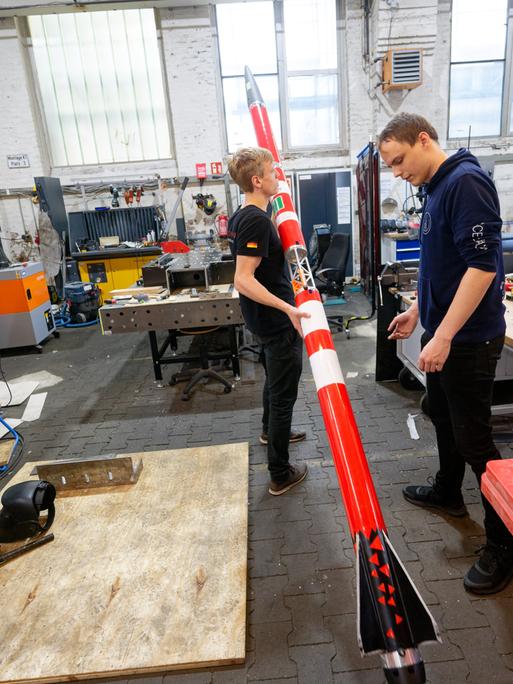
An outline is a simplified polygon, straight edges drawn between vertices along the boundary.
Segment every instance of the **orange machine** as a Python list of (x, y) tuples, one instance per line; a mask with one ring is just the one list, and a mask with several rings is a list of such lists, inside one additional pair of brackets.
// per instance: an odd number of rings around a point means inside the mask
[(28, 262), (21, 264), (16, 264), (0, 270), (0, 349), (37, 345), (56, 330), (55, 324), (52, 313), (46, 281), (42, 264), (38, 262)]

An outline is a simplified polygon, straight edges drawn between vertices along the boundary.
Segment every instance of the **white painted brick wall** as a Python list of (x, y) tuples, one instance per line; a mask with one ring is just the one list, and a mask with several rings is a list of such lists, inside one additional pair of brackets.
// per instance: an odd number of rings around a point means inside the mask
[[(33, 175), (40, 175), (45, 171), (33, 115), (29, 84), (24, 66), (22, 47), (17, 35), (14, 20), (0, 18), (0, 188), (9, 187), (21, 187), (32, 184)], [(22, 169), (7, 169), (7, 154), (29, 154), (30, 168)]]
[(195, 173), (195, 163), (200, 162), (207, 162), (207, 172), (210, 172), (210, 162), (223, 160), (222, 126), (217, 97), (216, 48), (210, 23), (208, 7), (176, 9), (161, 13), (164, 57), (168, 79), (169, 95), (172, 113), (176, 156), (181, 175), (191, 175)]

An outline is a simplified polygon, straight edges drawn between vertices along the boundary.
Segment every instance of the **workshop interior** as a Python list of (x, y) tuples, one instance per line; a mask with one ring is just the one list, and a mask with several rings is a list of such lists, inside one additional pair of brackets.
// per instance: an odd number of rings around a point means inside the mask
[[(0, 4), (0, 81), (3, 93), (0, 132), (0, 602), (2, 606), (0, 684), (117, 680), (134, 684), (442, 684), (484, 681), (513, 683), (513, 583), (488, 596), (465, 592), (462, 579), (486, 540), (482, 500), (513, 531), (513, 0), (176, 0), (141, 2), (133, 0), (6, 0)], [(429, 187), (384, 161), (378, 136), (392, 118), (403, 113), (422, 115), (437, 129), (439, 147), (449, 158), (465, 148), (473, 155), (499, 197), (501, 225), (497, 239), (506, 332), (491, 391), (491, 433), (501, 460), (490, 460), (478, 487), (470, 465), (463, 478), (466, 518), (407, 504), (400, 493), (405, 485), (434, 475), (438, 458), (433, 402), (421, 357), (425, 330), (419, 320), (408, 337), (393, 336), (395, 317), (417, 305), (424, 241), (432, 228), (426, 218)], [(268, 390), (265, 343), (244, 321), (244, 293), (236, 288), (233, 218), (248, 199), (227, 170), (234, 154), (243, 147), (260, 147), (271, 153), (278, 188), (266, 212), (280, 241), (295, 307), (302, 311), (303, 369), (291, 426), (290, 461), (307, 465), (309, 477), (283, 496), (269, 496), (267, 435), (261, 408)]]

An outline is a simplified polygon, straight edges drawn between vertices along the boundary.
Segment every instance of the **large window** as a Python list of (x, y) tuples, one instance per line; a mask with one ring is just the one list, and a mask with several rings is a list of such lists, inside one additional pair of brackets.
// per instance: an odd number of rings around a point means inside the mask
[(138, 9), (34, 16), (29, 17), (34, 62), (45, 119), (53, 166), (64, 166), (159, 159), (171, 157), (170, 141), (161, 64), (153, 9)]
[(244, 84), (244, 66), (248, 65), (254, 74), (267, 106), (278, 146), (285, 150), (339, 146), (341, 142), (337, 24), (337, 0), (284, 0), (280, 2), (253, 2), (218, 4), (216, 8), (220, 61), (226, 121), (228, 149), (232, 151), (241, 146), (256, 143), (248, 112)]
[(281, 133), (278, 91), (277, 57), (275, 36), (273, 3), (269, 1), (245, 3), (223, 4), (217, 6), (217, 19), (221, 68), (228, 142), (229, 151), (250, 143), (254, 144), (254, 136), (251, 122), (248, 112), (244, 79), (244, 66), (249, 66), (256, 78), (267, 107), (277, 144), (281, 147)]
[(505, 77), (508, 0), (488, 0), (485, 4), (480, 0), (453, 0), (452, 15), (449, 129), (449, 138), (466, 138), (469, 134), (473, 137), (480, 136), (496, 136), (508, 134), (509, 130), (504, 130), (503, 107), (509, 108), (509, 103), (504, 101), (506, 97)]

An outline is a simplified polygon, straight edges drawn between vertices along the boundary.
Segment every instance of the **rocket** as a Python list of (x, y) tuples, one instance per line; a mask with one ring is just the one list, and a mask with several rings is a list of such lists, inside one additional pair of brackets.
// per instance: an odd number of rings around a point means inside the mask
[(276, 224), (290, 273), (297, 308), (310, 314), (310, 318), (301, 318), (304, 341), (313, 375), (356, 554), (357, 596), (357, 637), (362, 656), (372, 654), (380, 655), (388, 684), (420, 684), (426, 682), (424, 665), (418, 646), (425, 642), (441, 641), (437, 625), (390, 542), (356, 423), (320, 295), (316, 288), (308, 259), (308, 253), (274, 138), (265, 104), (250, 69), (245, 67), (245, 77), (248, 105), (259, 146), (268, 149), (273, 155), (279, 187), (272, 201)]

